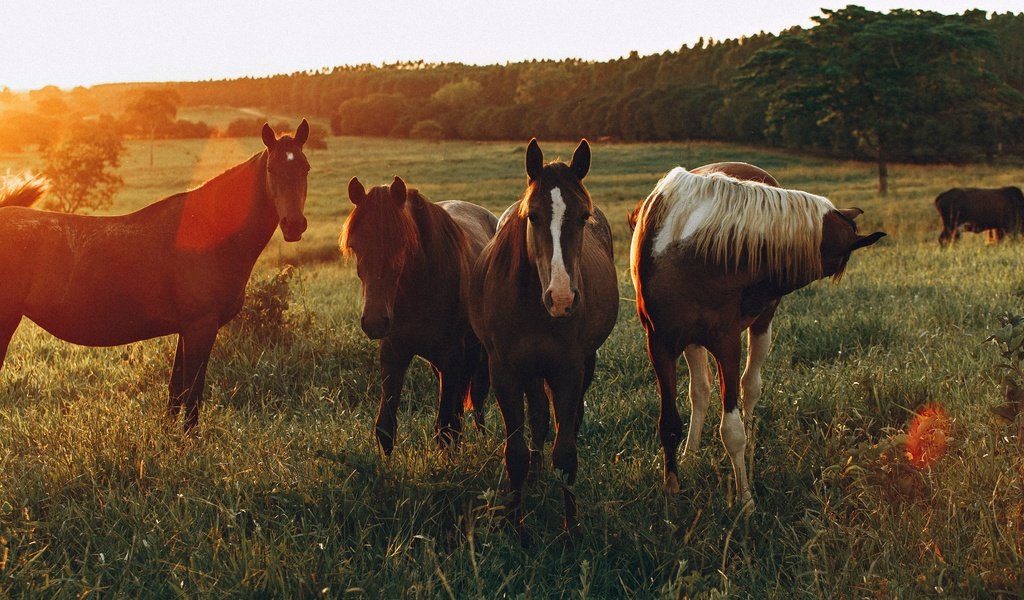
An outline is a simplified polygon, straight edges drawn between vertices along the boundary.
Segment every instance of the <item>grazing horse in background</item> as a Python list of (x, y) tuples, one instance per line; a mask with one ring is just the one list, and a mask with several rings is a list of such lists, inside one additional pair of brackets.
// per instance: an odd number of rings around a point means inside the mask
[[(706, 351), (715, 356), (723, 405), (720, 434), (733, 466), (738, 499), (747, 510), (754, 508), (744, 461), (746, 435), (761, 388), (760, 369), (771, 345), (771, 322), (781, 297), (825, 276), (839, 279), (853, 250), (873, 244), (885, 234), (859, 235), (853, 219), (863, 212), (858, 209), (837, 209), (826, 198), (794, 190), (780, 189), (769, 173), (746, 163), (717, 163), (692, 170), (673, 168), (634, 212), (630, 262), (640, 320), (646, 330), (649, 356), (656, 374), (661, 404), (659, 428), (664, 457), (666, 491), (679, 493), (676, 454), (682, 435), (682, 423), (676, 405), (676, 361), (683, 352), (690, 374), (689, 394), (692, 410), (684, 453), (697, 451), (712, 388)], [(741, 378), (741, 331), (748, 330), (748, 359)]]
[(278, 138), (267, 124), (261, 133), (266, 149), (192, 190), (170, 196), (130, 214), (118, 216), (85, 216), (12, 207), (0, 208), (0, 356), (0, 365), (23, 315), (61, 340), (88, 346), (113, 346), (176, 333), (178, 337), (169, 390), (168, 418), (173, 423), (184, 404), (184, 430), (190, 433), (198, 423), (207, 363), (218, 329), (235, 316), (243, 304), (245, 287), (257, 259), (279, 225), (286, 241), (298, 241), (306, 228), (304, 211), (309, 165), (301, 149), (310, 129), (304, 119), (294, 134)]
[(468, 313), (468, 293), (472, 264), (494, 234), (496, 219), (487, 209), (462, 201), (431, 202), (397, 176), (390, 186), (377, 186), (368, 192), (354, 176), (348, 186), (349, 199), (355, 206), (344, 225), (340, 240), (342, 252), (356, 257), (357, 272), (362, 284), (363, 306), (361, 325), (368, 338), (380, 340), (381, 398), (375, 429), (377, 440), (385, 454), (390, 456), (395, 442), (398, 409), (406, 370), (416, 354), (430, 362), (441, 383), (436, 428), (442, 447), (457, 442), (461, 430), (463, 405), (472, 406), (478, 426), (484, 425), (484, 402), (488, 389), (486, 366), (479, 344), (470, 327)]
[(943, 246), (959, 239), (960, 230), (975, 232), (988, 231), (988, 241), (1001, 241), (1007, 232), (1017, 234), (1021, 232), (1024, 225), (1024, 194), (1018, 187), (1005, 187), (997, 189), (955, 188), (937, 195), (934, 203), (942, 221), (943, 229), (939, 237), (939, 245)]
[[(612, 256), (612, 238), (607, 219), (593, 203), (582, 181), (589, 169), (591, 157), (589, 143), (582, 139), (569, 164), (558, 162), (544, 165), (542, 152), (534, 138), (526, 152), (527, 191), (521, 200), (503, 216), (502, 224), (475, 264), (470, 302), (472, 324), (488, 355), (492, 385), (503, 417), (506, 437), (504, 456), (512, 494), (509, 514), (525, 545), (527, 541), (523, 520), (522, 491), (530, 466), (538, 467), (540, 452), (547, 434), (549, 411), (545, 383), (554, 409), (556, 432), (551, 462), (566, 477), (563, 492), (566, 527), (574, 538), (578, 533), (575, 499), (571, 489), (577, 472), (576, 436), (583, 409), (583, 397), (593, 378), (597, 351), (615, 325), (618, 307), (618, 284)], [(523, 396), (526, 392), (535, 451), (531, 456), (523, 437)]]

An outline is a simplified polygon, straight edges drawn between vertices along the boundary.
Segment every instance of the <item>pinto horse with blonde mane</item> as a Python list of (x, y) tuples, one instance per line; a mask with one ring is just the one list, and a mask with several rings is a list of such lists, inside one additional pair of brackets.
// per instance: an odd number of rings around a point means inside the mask
[[(701, 430), (712, 392), (707, 351), (716, 359), (723, 407), (720, 435), (733, 466), (737, 498), (746, 512), (754, 508), (744, 457), (748, 428), (761, 391), (760, 370), (770, 347), (772, 319), (782, 296), (827, 276), (839, 280), (853, 251), (877, 242), (885, 233), (858, 234), (854, 218), (863, 212), (858, 209), (836, 209), (828, 199), (800, 191), (779, 188), (776, 179), (760, 168), (743, 163), (716, 163), (688, 171), (678, 167), (668, 173), (634, 212), (630, 262), (640, 320), (646, 331), (649, 356), (656, 375), (661, 404), (659, 430), (663, 449), (666, 491), (674, 494), (680, 491), (675, 454), (682, 438), (682, 422), (676, 406), (676, 361), (682, 352), (690, 372), (689, 395), (692, 408), (684, 455), (699, 449)], [(741, 377), (741, 331), (748, 330), (748, 358)]]
[[(616, 323), (619, 297), (609, 224), (582, 184), (591, 162), (590, 145), (582, 139), (569, 164), (558, 162), (544, 164), (542, 151), (534, 138), (526, 151), (527, 189), (525, 195), (502, 216), (497, 233), (475, 264), (470, 307), (473, 327), (487, 352), (492, 385), (504, 420), (506, 442), (504, 456), (512, 494), (509, 516), (525, 546), (522, 493), (529, 469), (539, 467), (540, 452), (548, 432), (549, 404), (553, 405), (556, 431), (551, 463), (564, 477), (565, 525), (573, 540), (578, 534), (576, 502), (572, 490), (577, 471), (576, 437), (583, 411), (583, 399), (594, 375), (596, 353)], [(523, 437), (523, 397), (526, 393), (534, 448), (530, 453)]]
[(12, 207), (0, 209), (0, 365), (23, 316), (62, 340), (86, 346), (113, 346), (176, 333), (178, 337), (169, 388), (168, 418), (173, 423), (184, 405), (184, 430), (191, 433), (198, 423), (207, 363), (219, 328), (235, 316), (243, 304), (245, 287), (257, 259), (279, 225), (286, 241), (298, 241), (306, 228), (304, 210), (309, 164), (301, 149), (308, 136), (309, 127), (304, 119), (294, 134), (278, 138), (267, 124), (262, 131), (265, 150), (194, 189), (174, 195), (123, 216), (86, 216)]
[(349, 183), (348, 195), (354, 206), (343, 227), (339, 245), (346, 255), (355, 255), (357, 272), (362, 284), (363, 308), (360, 325), (369, 338), (380, 340), (381, 401), (374, 431), (382, 451), (390, 456), (396, 439), (398, 409), (405, 375), (413, 356), (421, 356), (431, 364), (440, 383), (436, 429), (439, 443), (445, 448), (459, 441), (464, 405), (473, 407), (478, 426), (484, 425), (484, 402), (488, 389), (486, 362), (482, 359), (479, 342), (473, 334), (468, 318), (468, 292), (472, 265), (494, 233), (496, 220), (490, 210), (462, 201), (431, 202), (415, 189), (408, 189), (404, 181), (397, 176), (390, 186), (376, 186), (368, 192), (355, 176)]

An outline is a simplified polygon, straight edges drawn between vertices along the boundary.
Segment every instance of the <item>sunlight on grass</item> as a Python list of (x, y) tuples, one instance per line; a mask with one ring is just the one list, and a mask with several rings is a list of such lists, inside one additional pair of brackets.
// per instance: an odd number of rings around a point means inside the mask
[[(1010, 597), (1024, 593), (1024, 453), (1014, 428), (989, 416), (1001, 399), (995, 349), (984, 342), (1004, 311), (1024, 312), (1024, 243), (1015, 239), (994, 246), (969, 233), (955, 248), (939, 250), (934, 195), (956, 185), (1021, 185), (1024, 166), (891, 166), (890, 196), (877, 197), (873, 164), (831, 161), (727, 144), (595, 144), (589, 190), (612, 223), (622, 299), (618, 324), (601, 351), (579, 443), (580, 471), (576, 488), (584, 537), (574, 554), (565, 547), (559, 484), (547, 469), (525, 492), (534, 548), (521, 550), (501, 519), (505, 491), (500, 414), (491, 401), (485, 431), (470, 425), (454, 461), (437, 451), (432, 437), (437, 383), (425, 362), (414, 362), (405, 385), (396, 453), (385, 460), (372, 437), (379, 387), (376, 347), (359, 329), (360, 293), (353, 262), (340, 259), (336, 239), (350, 207), (344, 188), (354, 174), (371, 187), (401, 176), (432, 200), (463, 199), (499, 212), (520, 197), (525, 186), (522, 144), (329, 138), (329, 149), (310, 151), (309, 229), (299, 244), (285, 244), (277, 234), (253, 274), (256, 283), (272, 278), (282, 264), (295, 264), (281, 327), (268, 336), (245, 324), (223, 328), (211, 359), (201, 437), (191, 440), (161, 425), (175, 340), (168, 338), (94, 350), (65, 344), (25, 321), (15, 337), (0, 377), (0, 596), (373, 597), (836, 597)], [(738, 159), (767, 167), (783, 185), (829, 196), (837, 205), (862, 207), (861, 230), (885, 229), (891, 236), (854, 256), (842, 283), (819, 282), (784, 299), (776, 319), (773, 348), (763, 371), (764, 395), (755, 417), (753, 487), (758, 509), (749, 519), (739, 518), (730, 503), (732, 471), (717, 433), (718, 411), (712, 406), (699, 453), (680, 464), (681, 496), (664, 497), (657, 429), (658, 399), (627, 274), (628, 238), (625, 215), (669, 168)], [(148, 142), (129, 142), (120, 173), (126, 182), (111, 212), (130, 211), (199, 183), (261, 149), (259, 138), (235, 140), (157, 141), (156, 169), (148, 167)], [(37, 156), (0, 154), (0, 172), (38, 166)], [(544, 143), (549, 156), (570, 157), (576, 140)], [(928, 406), (943, 407), (921, 423)]]

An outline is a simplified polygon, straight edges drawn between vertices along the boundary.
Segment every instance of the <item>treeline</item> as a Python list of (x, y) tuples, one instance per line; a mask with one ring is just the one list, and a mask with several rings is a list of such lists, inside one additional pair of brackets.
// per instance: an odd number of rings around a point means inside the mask
[[(795, 77), (772, 62), (774, 56), (792, 56), (794, 48), (822, 43), (812, 33), (833, 26), (853, 48), (868, 46), (886, 64), (860, 77), (883, 81), (857, 81), (857, 73), (844, 73), (843, 86), (881, 87), (917, 86), (912, 101), (879, 108), (894, 125), (880, 132), (900, 139), (885, 141), (886, 160), (915, 161), (972, 160), (1003, 154), (1024, 154), (1024, 14), (992, 14), (976, 10), (952, 17), (924, 11), (892, 11), (883, 15), (854, 6), (827, 12), (811, 30), (794, 28), (779, 35), (762, 34), (726, 41), (707, 40), (652, 56), (632, 55), (603, 63), (574, 59), (481, 66), (414, 62), (382, 66), (346, 66), (261, 78), (162, 84), (111, 84), (68, 92), (75, 107), (117, 114), (128, 109), (134, 95), (154, 87), (172, 92), (183, 106), (213, 105), (247, 107), (329, 120), (332, 134), (489, 140), (537, 137), (657, 141), (696, 139), (779, 145), (838, 156), (872, 156), (880, 152), (850, 118), (850, 106), (820, 102), (804, 110), (761, 75), (771, 72)], [(944, 32), (970, 32), (972, 45), (958, 53), (950, 33), (949, 62), (964, 66), (964, 54), (984, 85), (983, 93), (955, 99), (940, 96), (953, 90), (963, 69), (945, 72), (935, 67), (915, 75), (916, 62), (928, 54), (913, 46), (916, 40), (941, 40)], [(932, 102), (949, 104), (920, 111), (932, 88)], [(834, 65), (818, 64), (820, 78)], [(858, 102), (875, 102), (871, 95), (862, 93)]]

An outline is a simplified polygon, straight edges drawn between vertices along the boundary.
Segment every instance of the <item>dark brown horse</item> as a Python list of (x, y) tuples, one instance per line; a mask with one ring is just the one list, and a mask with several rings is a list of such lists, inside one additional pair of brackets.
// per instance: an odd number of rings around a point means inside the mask
[[(606, 218), (594, 205), (582, 181), (589, 170), (591, 155), (586, 139), (580, 142), (569, 165), (559, 162), (545, 165), (537, 140), (531, 140), (526, 155), (528, 187), (522, 199), (503, 216), (499, 230), (476, 262), (470, 303), (472, 324), (488, 355), (492, 385), (503, 417), (506, 435), (505, 462), (512, 493), (510, 515), (524, 541), (522, 490), (532, 461), (536, 467), (548, 428), (548, 388), (554, 411), (556, 432), (552, 456), (553, 466), (564, 475), (565, 525), (574, 538), (577, 534), (576, 503), (571, 489), (577, 473), (576, 437), (583, 410), (583, 397), (593, 378), (597, 351), (615, 325), (618, 307), (618, 288), (612, 257), (612, 237)], [(526, 392), (535, 451), (531, 455), (524, 440), (523, 396)]]
[[(744, 459), (746, 435), (761, 388), (760, 369), (771, 345), (771, 322), (781, 297), (823, 277), (839, 279), (853, 250), (873, 244), (885, 234), (859, 235), (853, 219), (862, 212), (858, 209), (837, 209), (825, 198), (794, 190), (780, 189), (769, 173), (746, 163), (718, 163), (687, 171), (679, 167), (669, 172), (636, 210), (631, 248), (631, 274), (637, 293), (637, 310), (647, 335), (649, 356), (656, 375), (661, 400), (660, 435), (664, 453), (666, 491), (679, 493), (676, 452), (682, 438), (682, 423), (676, 405), (676, 361), (683, 352), (690, 372), (689, 394), (692, 410), (684, 454), (698, 450), (703, 421), (712, 392), (707, 354), (709, 350), (717, 362), (723, 406), (721, 438), (733, 464), (737, 498), (746, 511), (754, 507)], [(741, 332), (748, 330), (748, 357), (745, 369), (740, 376)]]
[(942, 221), (943, 229), (939, 237), (939, 245), (943, 246), (959, 239), (961, 230), (976, 232), (986, 231), (989, 241), (1001, 241), (1006, 233), (1019, 234), (1024, 228), (1024, 195), (1020, 188), (1010, 186), (996, 189), (956, 188), (945, 191), (937, 196), (934, 203)]
[(179, 193), (124, 216), (85, 216), (11, 207), (0, 209), (0, 357), (0, 364), (23, 315), (62, 340), (89, 346), (112, 346), (175, 333), (179, 335), (169, 388), (168, 416), (172, 423), (185, 405), (184, 430), (191, 431), (198, 423), (207, 362), (219, 328), (233, 318), (243, 304), (245, 287), (255, 262), (279, 225), (287, 241), (298, 241), (307, 226), (303, 213), (309, 165), (301, 149), (310, 131), (304, 119), (294, 136), (277, 137), (265, 124), (262, 135), (266, 149), (193, 190)]
[(486, 365), (468, 319), (468, 292), (472, 264), (494, 234), (496, 218), (487, 209), (462, 201), (431, 202), (415, 189), (408, 189), (402, 179), (396, 177), (390, 186), (375, 186), (368, 193), (356, 177), (350, 181), (348, 191), (354, 208), (344, 224), (340, 242), (343, 253), (355, 256), (363, 296), (362, 329), (372, 339), (380, 339), (381, 399), (375, 429), (378, 442), (386, 455), (390, 455), (395, 441), (398, 409), (406, 370), (415, 355), (425, 358), (433, 367), (441, 383), (436, 428), (439, 443), (446, 446), (459, 439), (464, 404), (473, 406), (478, 425), (484, 424), (484, 400), (488, 390)]

